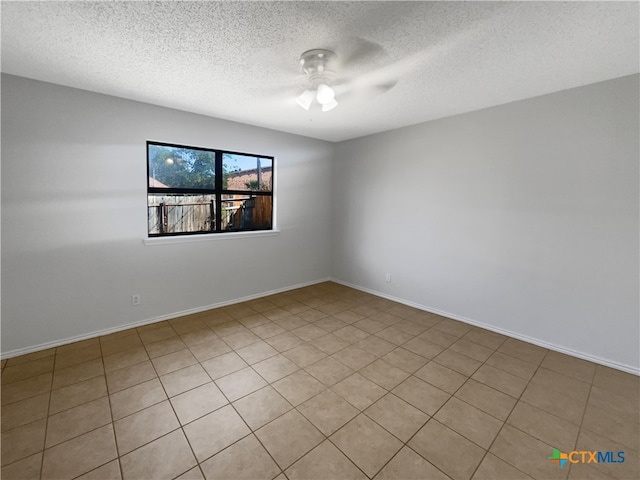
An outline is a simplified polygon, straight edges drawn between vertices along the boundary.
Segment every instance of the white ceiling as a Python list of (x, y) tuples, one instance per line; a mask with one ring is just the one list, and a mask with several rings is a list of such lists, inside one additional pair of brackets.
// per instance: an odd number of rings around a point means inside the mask
[[(2, 72), (332, 141), (339, 141), (639, 72), (639, 3), (635, 2), (208, 2), (2, 1)], [(314, 48), (332, 48), (342, 58), (356, 57), (341, 72), (366, 79), (402, 74), (397, 84), (383, 94), (364, 94), (339, 97), (339, 106), (326, 114), (315, 108), (305, 112), (292, 101), (303, 88), (298, 61), (301, 52)], [(356, 53), (368, 45), (367, 55), (358, 57)]]

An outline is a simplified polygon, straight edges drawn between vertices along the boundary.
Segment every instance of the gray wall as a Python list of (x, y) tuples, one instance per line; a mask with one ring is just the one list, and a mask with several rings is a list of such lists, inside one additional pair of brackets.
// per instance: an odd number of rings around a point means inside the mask
[[(330, 143), (11, 76), (2, 75), (2, 348), (3, 354), (207, 306), (328, 278), (330, 261), (330, 199), (327, 193), (334, 146)], [(276, 156), (278, 235), (147, 246), (142, 243), (146, 235), (146, 139)], [(131, 294), (141, 294), (142, 306), (131, 307)]]
[[(637, 371), (639, 367), (639, 157), (638, 134), (639, 77), (635, 75), (345, 142), (337, 145), (333, 171), (333, 278), (497, 330)], [(392, 283), (385, 283), (386, 272), (392, 274)]]
[[(451, 316), (623, 368), (639, 371), (639, 215), (638, 76), (627, 77), (337, 144), (320, 141), (34, 81), (2, 75), (2, 353), (6, 355), (77, 337), (332, 277), (337, 280)], [(146, 232), (145, 145), (146, 139), (274, 155), (277, 159), (277, 216), (280, 235), (148, 246), (143, 244)], [(142, 295), (141, 307), (130, 307), (131, 294)], [(383, 281), (386, 272), (393, 274), (391, 284)]]

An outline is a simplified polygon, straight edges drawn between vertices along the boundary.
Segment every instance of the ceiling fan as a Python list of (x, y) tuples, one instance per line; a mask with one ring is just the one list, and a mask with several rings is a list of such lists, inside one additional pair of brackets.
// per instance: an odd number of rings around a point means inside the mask
[(375, 94), (383, 93), (391, 88), (397, 83), (399, 76), (403, 73), (403, 69), (398, 69), (397, 65), (388, 63), (389, 57), (382, 47), (375, 43), (361, 39), (351, 39), (350, 46), (343, 49), (343, 54), (339, 56), (334, 50), (320, 48), (308, 50), (301, 54), (299, 61), (304, 77), (304, 91), (295, 98), (296, 102), (302, 109), (309, 110), (316, 102), (324, 113), (337, 107), (338, 101), (346, 97), (350, 94), (360, 94), (364, 93)]
[(296, 98), (296, 104), (308, 111), (314, 99), (321, 105), (323, 112), (330, 111), (339, 104), (335, 98), (335, 90), (330, 86), (334, 84), (336, 77), (335, 68), (336, 54), (332, 51), (324, 49), (312, 49), (303, 53), (300, 58), (300, 63), (308, 81), (308, 87), (301, 95)]

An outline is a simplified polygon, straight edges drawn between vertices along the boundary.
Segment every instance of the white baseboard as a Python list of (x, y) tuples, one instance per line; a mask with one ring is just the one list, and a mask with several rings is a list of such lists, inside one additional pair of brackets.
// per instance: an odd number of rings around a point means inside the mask
[(472, 325), (545, 348), (615, 369), (640, 376), (640, 369), (632, 366), (623, 364), (582, 352), (570, 349), (511, 331), (480, 322), (447, 312), (426, 306), (400, 298), (334, 278), (330, 278), (330, 281), (399, 303), (425, 311), (463, 322)]
[(189, 309), (131, 323), (76, 336), (40, 344), (35, 346), (18, 349), (0, 353), (0, 358), (2, 360), (43, 350), (105, 335), (129, 329), (184, 316), (198, 313), (213, 309), (256, 299), (325, 282), (330, 281), (330, 277), (317, 280), (298, 284), (274, 290), (264, 292), (200, 307)]

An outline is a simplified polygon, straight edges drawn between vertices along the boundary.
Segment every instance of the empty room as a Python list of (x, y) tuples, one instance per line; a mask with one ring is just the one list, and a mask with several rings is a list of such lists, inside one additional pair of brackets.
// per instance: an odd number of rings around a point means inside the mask
[(635, 479), (640, 477), (640, 12), (638, 2), (489, 2), (1, 1), (1, 478), (6, 479), (396, 480)]

